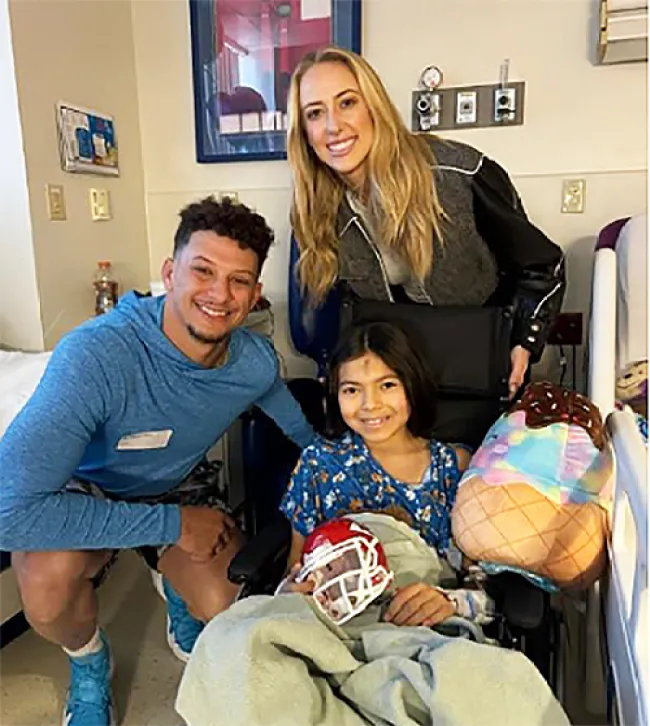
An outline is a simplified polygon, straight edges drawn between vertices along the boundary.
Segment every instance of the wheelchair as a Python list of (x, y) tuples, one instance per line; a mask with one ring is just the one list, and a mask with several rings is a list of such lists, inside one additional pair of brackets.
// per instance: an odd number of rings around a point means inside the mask
[[(296, 244), (292, 242), (289, 306), (290, 328), (294, 344), (298, 351), (312, 358), (318, 366), (318, 379), (298, 378), (286, 382), (316, 432), (325, 430), (324, 388), (327, 360), (341, 330), (347, 326), (374, 320), (396, 321), (419, 338), (438, 386), (435, 436), (438, 440), (478, 446), (490, 426), (509, 405), (507, 384), (510, 364), (510, 344), (513, 312), (510, 306), (492, 306), (477, 308), (434, 308), (429, 306), (356, 301), (336, 289), (310, 322), (305, 324), (304, 309), (293, 270), (297, 259)], [(261, 410), (253, 409), (240, 418), (238, 435), (229, 437), (228, 467), (242, 483), (244, 516), (249, 542), (231, 562), (228, 573), (229, 579), (242, 587), (241, 596), (272, 593), (284, 574), (291, 540), (291, 527), (277, 507), (301, 452)], [(561, 701), (560, 652), (561, 615), (552, 607), (550, 595), (519, 575), (510, 572), (487, 577), (483, 586), (495, 603), (497, 611), (494, 621), (484, 628), (486, 636), (503, 647), (520, 650), (534, 663)]]

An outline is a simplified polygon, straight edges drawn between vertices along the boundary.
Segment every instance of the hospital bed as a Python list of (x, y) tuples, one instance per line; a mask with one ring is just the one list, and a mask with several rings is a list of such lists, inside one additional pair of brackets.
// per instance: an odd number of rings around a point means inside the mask
[[(26, 353), (0, 349), (0, 437), (1, 439), (8, 425), (29, 398), (41, 377), (51, 353)], [(0, 552), (0, 647), (19, 635), (26, 629), (27, 625), (21, 610), (21, 605), (14, 576), (10, 566), (10, 557), (8, 552)]]
[(612, 521), (612, 534), (609, 551), (611, 565), (608, 578), (589, 594), (587, 623), (586, 682), (587, 708), (596, 713), (598, 709), (596, 694), (602, 664), (607, 686), (607, 716), (610, 723), (643, 726), (649, 722), (650, 671), (648, 667), (648, 574), (647, 449), (639, 431), (634, 415), (628, 410), (618, 410), (615, 401), (615, 378), (629, 362), (648, 359), (647, 336), (647, 218), (646, 214), (630, 219), (615, 220), (601, 231), (595, 251), (588, 358), (589, 362), (588, 386), (590, 396), (599, 407), (612, 438), (616, 461)]

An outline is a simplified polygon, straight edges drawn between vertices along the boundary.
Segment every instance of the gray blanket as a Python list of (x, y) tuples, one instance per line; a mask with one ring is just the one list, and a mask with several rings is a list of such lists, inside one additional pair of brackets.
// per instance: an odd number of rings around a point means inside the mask
[(376, 623), (345, 631), (330, 623), (301, 594), (260, 596), (245, 599), (211, 621), (199, 639), (182, 678), (175, 708), (190, 726), (336, 726), (431, 724), (438, 726), (566, 726), (570, 723), (537, 669), (522, 654), (458, 638), (448, 638), (425, 628)]
[[(371, 607), (341, 628), (328, 621), (306, 596), (289, 595), (251, 597), (239, 602), (210, 622), (198, 641), (180, 684), (176, 708), (190, 726), (335, 726), (431, 724), (438, 726), (568, 726), (569, 722), (545, 681), (524, 655), (460, 638), (450, 638), (422, 627), (400, 627), (380, 622), (380, 606)], [(434, 584), (444, 578), (444, 564), (411, 528), (384, 515), (356, 515), (381, 541), (399, 586), (418, 580)]]

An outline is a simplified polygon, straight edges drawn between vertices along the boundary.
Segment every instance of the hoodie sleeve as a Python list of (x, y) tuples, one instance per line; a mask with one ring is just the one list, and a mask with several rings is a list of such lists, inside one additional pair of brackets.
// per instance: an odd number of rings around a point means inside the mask
[(306, 418), (299, 403), (294, 397), (281, 377), (277, 354), (273, 345), (269, 340), (260, 336), (255, 336), (257, 341), (263, 345), (264, 366), (273, 366), (273, 377), (271, 386), (254, 404), (273, 420), (285, 434), (289, 438), (302, 449), (311, 443), (314, 436), (314, 430)]
[(110, 383), (99, 361), (92, 351), (94, 342), (89, 336), (72, 333), (57, 346), (41, 381), (30, 399), (8, 428), (0, 443), (0, 549), (7, 551), (44, 551), (88, 549), (130, 548), (135, 546), (173, 544), (180, 536), (180, 508), (174, 505), (151, 505), (103, 500), (90, 496), (65, 491), (65, 487), (79, 465), (88, 444), (109, 413)]
[(255, 404), (265, 413), (273, 419), (286, 435), (302, 449), (311, 443), (314, 436), (314, 430), (308, 422), (299, 405), (278, 373), (270, 390)]
[(474, 213), (478, 232), (490, 248), (505, 279), (512, 282), (511, 293), (515, 301), (514, 344), (522, 346), (530, 351), (534, 362), (540, 357), (549, 332), (561, 307), (565, 288), (565, 265), (562, 250), (554, 243), (528, 219), (520, 199), (506, 171), (491, 159), (484, 157), (480, 169), (473, 178)]

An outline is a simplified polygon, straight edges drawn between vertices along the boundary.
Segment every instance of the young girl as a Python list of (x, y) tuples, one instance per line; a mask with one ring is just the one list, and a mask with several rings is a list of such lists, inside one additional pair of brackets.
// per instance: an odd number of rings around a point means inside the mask
[[(292, 524), (293, 534), (289, 563), (293, 573), (297, 572), (305, 538), (319, 524), (345, 514), (366, 511), (385, 513), (405, 522), (442, 556), (449, 555), (451, 543), (450, 516), (461, 474), (469, 462), (470, 454), (464, 447), (439, 443), (431, 435), (435, 419), (436, 388), (428, 373), (423, 356), (402, 329), (392, 324), (376, 322), (355, 328), (333, 353), (328, 384), (327, 403), (332, 441), (318, 436), (303, 452), (281, 503), (281, 510)], [(443, 591), (420, 582), (398, 590), (384, 618), (398, 625), (433, 625), (454, 614), (470, 617), (476, 615), (477, 599), (466, 591)], [(309, 592), (309, 582), (293, 586), (294, 591)]]

